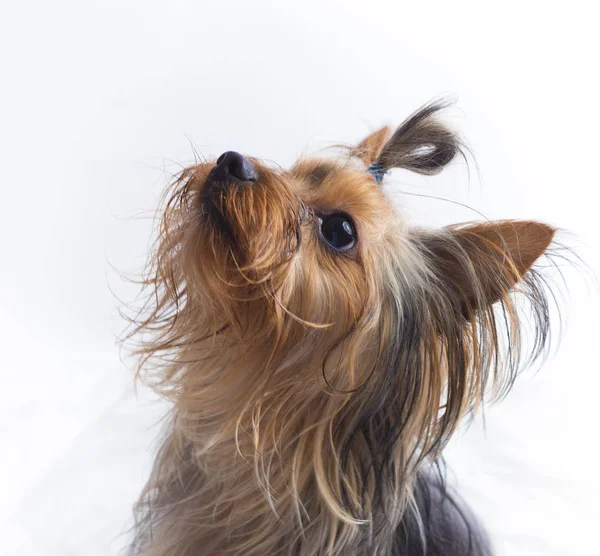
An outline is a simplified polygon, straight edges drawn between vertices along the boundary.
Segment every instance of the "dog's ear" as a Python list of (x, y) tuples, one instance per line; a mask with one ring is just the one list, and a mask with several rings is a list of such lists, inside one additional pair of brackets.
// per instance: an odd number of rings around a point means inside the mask
[(488, 223), (452, 226), (439, 233), (423, 234), (418, 243), (423, 247), (428, 264), (437, 284), (451, 299), (453, 306), (461, 311), (465, 316), (470, 317), (480, 310), (488, 308), (497, 301), (504, 300), (513, 287), (519, 283), (538, 258), (544, 253), (551, 243), (556, 230), (548, 225), (533, 221), (498, 221)]
[(385, 126), (380, 129), (370, 134), (366, 137), (352, 150), (352, 154), (362, 159), (366, 166), (369, 166), (377, 161), (383, 150), (391, 135), (391, 129), (387, 126)]
[(439, 101), (430, 103), (422, 107), (402, 123), (390, 137), (389, 128), (384, 128), (366, 138), (359, 146), (357, 150), (368, 153), (369, 157), (361, 156), (367, 165), (375, 163), (384, 171), (393, 168), (402, 168), (422, 174), (435, 174), (439, 172), (459, 153), (463, 154), (463, 146), (459, 137), (438, 119), (438, 113), (450, 104), (446, 102)]

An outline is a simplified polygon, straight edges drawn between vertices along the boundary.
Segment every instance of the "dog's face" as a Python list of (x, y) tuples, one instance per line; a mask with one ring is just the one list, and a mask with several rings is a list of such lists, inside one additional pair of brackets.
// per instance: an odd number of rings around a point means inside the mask
[[(145, 362), (158, 355), (161, 363), (155, 384), (174, 399), (185, 435), (219, 467), (231, 458), (232, 447), (253, 462), (268, 494), (275, 480), (294, 485), (294, 504), (301, 504), (299, 491), (314, 482), (329, 510), (348, 523), (365, 516), (362, 489), (372, 489), (371, 505), (398, 503), (399, 481), (405, 481), (423, 458), (439, 452), (463, 415), (479, 403), (490, 381), (501, 394), (512, 384), (519, 360), (520, 316), (511, 294), (517, 284), (532, 305), (536, 337), (534, 355), (543, 349), (549, 324), (546, 296), (531, 266), (551, 243), (554, 229), (540, 223), (511, 221), (457, 226), (435, 231), (412, 229), (398, 213), (368, 168), (375, 163), (378, 171), (398, 167), (431, 174), (438, 172), (461, 150), (457, 138), (435, 119), (437, 106), (427, 106), (408, 120), (393, 134), (386, 128), (370, 135), (341, 160), (301, 159), (288, 170), (275, 169), (256, 159), (233, 152), (185, 170), (168, 199), (151, 265), (152, 306), (139, 328), (153, 333), (153, 340), (141, 349)], [(275, 458), (287, 468), (292, 478), (272, 474)], [(373, 486), (372, 473), (396, 492), (386, 494)], [(502, 329), (510, 343), (509, 356), (502, 358)]]
[(289, 334), (295, 329), (322, 330), (313, 338), (331, 336), (324, 331), (333, 328), (337, 335), (355, 325), (363, 318), (378, 291), (376, 259), (381, 258), (390, 241), (398, 241), (399, 223), (388, 200), (362, 165), (352, 161), (302, 160), (286, 171), (272, 169), (254, 159), (229, 151), (216, 161), (193, 168), (189, 185), (195, 217), (190, 219), (181, 258), (186, 266), (188, 287), (195, 287), (204, 307), (211, 306), (215, 319), (224, 318), (222, 325), (233, 324), (243, 336), (251, 327), (254, 334), (270, 334), (285, 325)]

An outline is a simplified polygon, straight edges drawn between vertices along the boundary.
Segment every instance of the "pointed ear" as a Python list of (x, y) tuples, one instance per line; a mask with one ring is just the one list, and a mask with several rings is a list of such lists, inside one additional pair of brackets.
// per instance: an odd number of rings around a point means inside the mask
[(551, 243), (556, 230), (548, 225), (532, 221), (498, 221), (496, 222), (450, 227), (440, 233), (421, 238), (421, 244), (425, 249), (430, 268), (437, 279), (438, 285), (446, 291), (453, 299), (453, 305), (461, 310), (464, 315), (469, 317), (476, 311), (488, 308), (497, 301), (504, 300), (512, 288), (520, 282), (537, 259), (544, 253)]
[(362, 159), (366, 166), (369, 166), (377, 161), (385, 145), (389, 139), (391, 134), (391, 129), (387, 126), (385, 126), (380, 129), (370, 134), (366, 137), (352, 150), (352, 154)]

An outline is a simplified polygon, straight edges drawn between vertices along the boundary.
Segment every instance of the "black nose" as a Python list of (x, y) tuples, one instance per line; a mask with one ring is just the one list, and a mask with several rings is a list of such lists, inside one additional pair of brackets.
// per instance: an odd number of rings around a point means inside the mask
[(227, 151), (220, 156), (217, 160), (216, 165), (211, 171), (210, 178), (217, 182), (246, 181), (256, 181), (257, 177), (256, 169), (252, 162), (239, 153), (232, 151)]

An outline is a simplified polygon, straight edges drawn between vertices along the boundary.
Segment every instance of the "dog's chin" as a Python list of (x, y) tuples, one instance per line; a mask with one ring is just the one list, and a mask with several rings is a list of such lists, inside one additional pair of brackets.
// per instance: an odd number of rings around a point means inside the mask
[(212, 180), (209, 175), (202, 188), (200, 196), (200, 214), (207, 233), (215, 235), (229, 245), (235, 244), (235, 238), (239, 236), (244, 230), (245, 225), (232, 215), (228, 214), (228, 201), (232, 197), (238, 197), (238, 202), (244, 197), (244, 189), (249, 186), (243, 184), (235, 185), (227, 184)]
[(206, 231), (210, 234), (214, 234), (229, 243), (233, 242), (235, 237), (234, 230), (232, 223), (223, 213), (218, 207), (210, 196), (205, 196), (202, 200), (200, 210), (202, 220)]

